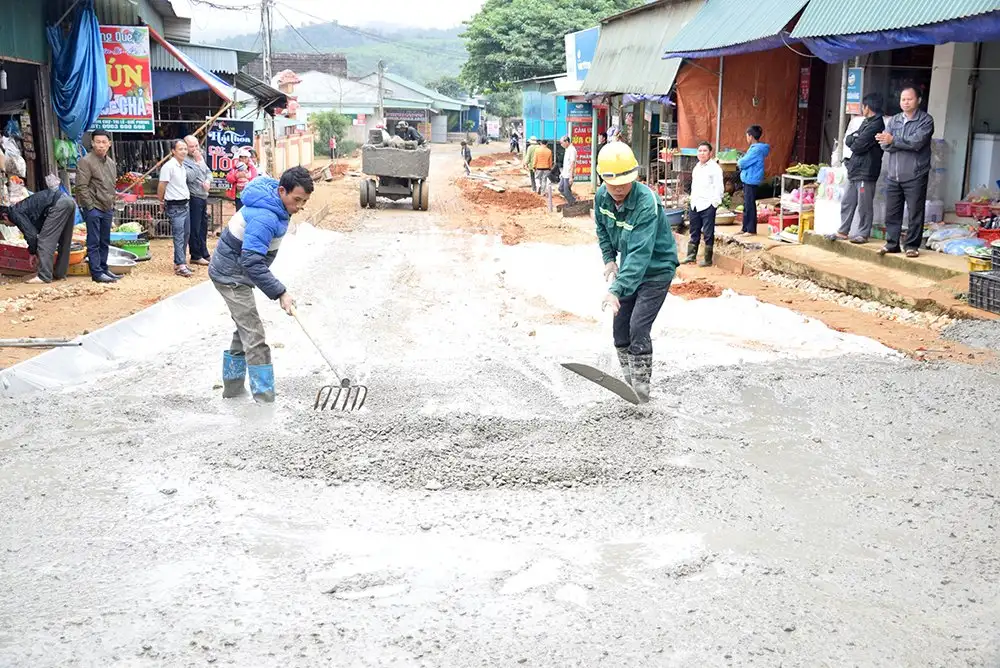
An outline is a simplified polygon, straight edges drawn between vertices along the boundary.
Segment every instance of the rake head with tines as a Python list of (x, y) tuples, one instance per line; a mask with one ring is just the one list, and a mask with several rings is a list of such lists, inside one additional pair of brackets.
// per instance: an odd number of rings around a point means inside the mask
[(368, 390), (365, 385), (351, 385), (349, 379), (343, 379), (339, 386), (331, 385), (321, 387), (317, 394), (313, 410), (327, 410), (348, 411), (360, 410), (366, 401)]

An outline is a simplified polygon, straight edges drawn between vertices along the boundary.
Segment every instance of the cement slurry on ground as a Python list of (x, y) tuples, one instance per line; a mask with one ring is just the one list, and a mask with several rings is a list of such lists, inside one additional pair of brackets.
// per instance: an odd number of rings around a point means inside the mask
[(609, 322), (600, 312), (601, 268), (593, 248), (503, 247), (489, 238), (437, 232), (426, 219), (391, 209), (377, 212), (350, 238), (303, 229), (299, 239), (311, 252), (280, 256), (277, 268), (298, 296), (302, 317), (348, 374), (372, 387), (369, 405), (358, 415), (311, 412), (313, 391), (332, 378), (295, 324), (270, 304), (263, 305), (282, 394), (273, 408), (220, 399), (214, 388), (229, 327), (221, 300), (188, 326), (188, 338), (131, 367), (62, 393), (4, 401), (0, 417), (0, 564), (6, 585), (0, 604), (0, 666), (508, 666), (994, 666), (999, 661), (996, 420), (981, 406), (997, 380), (979, 368), (913, 363), (876, 344), (738, 295), (688, 302), (670, 297), (656, 330), (655, 403), (635, 410), (560, 369), (558, 361), (578, 360), (611, 368)]

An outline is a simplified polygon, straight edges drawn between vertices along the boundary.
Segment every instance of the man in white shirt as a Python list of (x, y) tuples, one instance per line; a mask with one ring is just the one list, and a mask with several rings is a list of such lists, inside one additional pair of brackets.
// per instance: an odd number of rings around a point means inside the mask
[(713, 146), (705, 140), (698, 145), (698, 164), (693, 168), (689, 215), (690, 225), (690, 239), (684, 264), (695, 263), (701, 239), (704, 235), (705, 247), (704, 259), (698, 265), (704, 267), (711, 266), (713, 261), (716, 210), (721, 205), (724, 191), (724, 178), (722, 169), (716, 160), (712, 159)]
[(174, 262), (175, 274), (187, 278), (193, 275), (186, 263), (186, 249), (188, 244), (190, 228), (190, 216), (189, 205), (190, 193), (187, 182), (187, 175), (184, 164), (188, 151), (186, 143), (182, 138), (174, 142), (172, 156), (161, 168), (157, 193), (170, 224), (174, 243)]
[(560, 180), (559, 189), (560, 194), (565, 198), (567, 204), (573, 204), (577, 201), (572, 191), (572, 187), (577, 157), (577, 153), (575, 147), (573, 147), (569, 136), (564, 136), (561, 141), (564, 151)]

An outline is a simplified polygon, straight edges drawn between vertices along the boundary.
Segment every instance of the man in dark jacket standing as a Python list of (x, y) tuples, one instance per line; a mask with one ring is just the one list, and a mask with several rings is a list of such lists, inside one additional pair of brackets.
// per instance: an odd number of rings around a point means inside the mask
[[(850, 239), (850, 243), (861, 244), (867, 243), (872, 230), (876, 184), (881, 172), (883, 150), (876, 140), (876, 136), (885, 130), (883, 115), (883, 97), (879, 94), (873, 93), (864, 97), (862, 103), (862, 112), (865, 118), (858, 130), (846, 136), (845, 145), (852, 150), (852, 155), (847, 162), (849, 184), (841, 205), (842, 222), (840, 228), (832, 238), (842, 240)], [(849, 237), (856, 210), (859, 214), (859, 223), (856, 233)]]
[(915, 258), (919, 256), (919, 248), (922, 242), (927, 190), (931, 159), (930, 143), (935, 129), (933, 117), (919, 108), (921, 99), (915, 88), (907, 87), (901, 93), (900, 99), (901, 113), (893, 116), (885, 130), (875, 137), (885, 151), (889, 153), (888, 165), (886, 205), (886, 243), (879, 254), (899, 253), (904, 201), (909, 213), (908, 227), (904, 247), (907, 257)]
[[(67, 275), (76, 207), (74, 200), (60, 189), (60, 182), (53, 174), (45, 178), (47, 189), (34, 194), (10, 208), (9, 215), (12, 222), (19, 228), (28, 244), (29, 251), (38, 258), (37, 275), (26, 282), (34, 284), (49, 283), (54, 279), (61, 280)], [(54, 255), (58, 249), (58, 264), (54, 267)]]

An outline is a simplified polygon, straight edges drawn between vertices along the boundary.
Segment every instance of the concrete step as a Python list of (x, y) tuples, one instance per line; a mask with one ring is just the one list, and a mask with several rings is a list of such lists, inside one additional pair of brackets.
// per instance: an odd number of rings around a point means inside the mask
[(938, 281), (943, 281), (968, 275), (968, 262), (964, 256), (955, 256), (929, 251), (922, 251), (920, 257), (911, 259), (902, 254), (888, 254), (880, 257), (878, 252), (884, 245), (884, 241), (876, 240), (863, 244), (854, 244), (844, 241), (829, 241), (823, 236), (808, 232), (803, 238), (806, 244), (854, 259)]
[[(971, 319), (997, 319), (991, 314), (971, 307), (959, 296), (968, 290), (968, 272), (960, 274), (934, 264), (921, 265), (932, 268), (926, 272), (943, 277), (939, 279), (889, 266), (885, 263), (863, 261), (867, 256), (855, 257), (822, 248), (816, 243), (801, 245), (784, 245), (774, 246), (761, 253), (760, 258), (766, 267), (776, 272), (810, 280), (823, 287), (892, 306)], [(838, 242), (837, 246), (853, 246)], [(903, 258), (904, 262), (917, 263)]]

